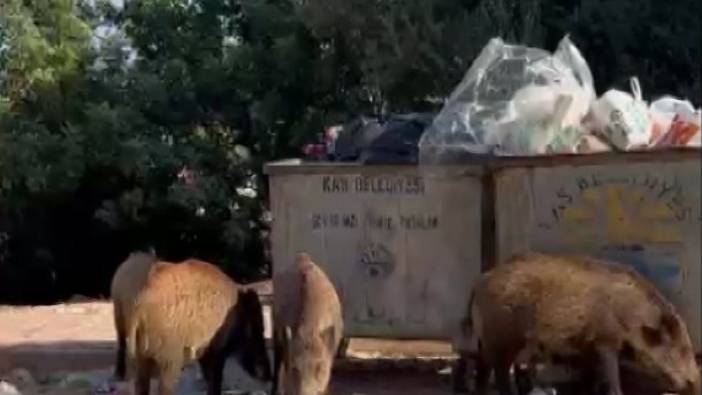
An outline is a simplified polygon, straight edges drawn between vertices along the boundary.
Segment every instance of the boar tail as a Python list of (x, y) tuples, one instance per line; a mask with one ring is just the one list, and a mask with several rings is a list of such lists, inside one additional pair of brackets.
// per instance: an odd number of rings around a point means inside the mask
[(454, 347), (461, 352), (469, 352), (476, 351), (475, 344), (476, 340), (475, 335), (473, 317), (474, 292), (471, 291), (465, 315), (460, 322), (458, 330), (454, 339)]
[(465, 336), (470, 336), (473, 332), (473, 307), (475, 292), (471, 291), (469, 298), (466, 315), (463, 320), (461, 324), (462, 330), (462, 334)]
[(140, 324), (141, 321), (138, 316), (134, 316), (130, 321), (127, 333), (127, 337), (126, 341), (127, 345), (127, 352), (128, 356), (132, 359), (136, 358), (136, 356), (140, 347), (140, 342), (144, 339), (140, 339), (141, 335)]

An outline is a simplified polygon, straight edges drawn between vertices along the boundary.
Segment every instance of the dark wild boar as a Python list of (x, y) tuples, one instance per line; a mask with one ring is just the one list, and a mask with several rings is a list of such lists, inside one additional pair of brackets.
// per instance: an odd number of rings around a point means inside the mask
[(276, 299), (274, 303), (274, 335), (275, 351), (274, 374), (274, 395), (281, 391), (283, 395), (321, 395), (326, 393), (330, 380), (334, 360), (339, 348), (343, 333), (343, 321), (341, 305), (336, 289), (323, 271), (304, 252), (296, 255), (296, 262), (292, 269), (280, 275), (276, 282)]
[(149, 274), (151, 270), (158, 261), (157, 257), (152, 253), (140, 252), (132, 252), (118, 268), (113, 276), (111, 284), (111, 295), (113, 306), (114, 321), (117, 338), (117, 346), (115, 368), (115, 377), (119, 380), (124, 380), (126, 375), (126, 338), (127, 330), (132, 314), (134, 303), (138, 295), (143, 289)]
[(675, 309), (650, 282), (628, 267), (583, 256), (564, 256), (533, 253), (515, 256), (509, 261), (483, 274), (474, 287), (462, 331), (465, 341), (477, 347), (476, 385), (479, 391), (485, 391), (490, 373), (494, 371), (498, 389), (501, 395), (512, 394), (509, 370), (515, 359), (555, 361), (562, 359), (575, 364), (599, 364), (611, 395), (623, 395), (620, 368), (623, 376), (632, 375), (646, 382), (651, 390), (700, 395), (700, 377), (687, 327)]
[(215, 266), (198, 260), (188, 260), (177, 264), (158, 264), (150, 275), (145, 288), (136, 301), (127, 339), (129, 355), (135, 369), (135, 395), (148, 395), (150, 378), (155, 375), (159, 380), (159, 395), (170, 395), (175, 392), (183, 366), (196, 359), (199, 363), (207, 386), (207, 395), (221, 395), (223, 369), (227, 356), (234, 353), (246, 372), (259, 379), (269, 380), (271, 375), (264, 337), (263, 310), (256, 291), (243, 289)]

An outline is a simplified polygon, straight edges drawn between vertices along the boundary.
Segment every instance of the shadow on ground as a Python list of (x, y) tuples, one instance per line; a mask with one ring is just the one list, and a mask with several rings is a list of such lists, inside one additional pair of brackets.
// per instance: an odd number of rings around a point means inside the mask
[[(419, 395), (438, 395), (451, 394), (449, 367), (451, 361), (439, 359), (422, 360), (416, 359), (367, 359), (349, 358), (337, 361), (330, 390), (330, 395), (383, 395), (396, 394)], [(110, 341), (62, 341), (43, 343), (26, 343), (4, 347), (0, 345), (0, 376), (6, 375), (13, 369), (20, 368), (28, 370), (35, 381), (47, 387), (56, 385), (66, 376), (75, 376), (80, 380), (89, 381), (94, 386), (110, 379), (114, 361), (115, 343)], [(234, 361), (230, 359), (225, 371), (225, 388), (231, 389), (225, 393), (248, 393), (255, 390), (265, 390), (266, 386), (254, 383), (239, 367)], [(199, 371), (191, 365), (183, 374), (179, 391), (179, 395), (200, 393)]]
[(389, 395), (393, 394), (420, 395), (447, 395), (452, 394), (450, 376), (450, 361), (442, 360), (344, 360), (337, 363), (330, 389), (330, 395)]
[(42, 343), (34, 342), (15, 344), (9, 346), (0, 346), (0, 374), (19, 367), (38, 373), (49, 373), (59, 371), (76, 371), (110, 368), (114, 361), (115, 345), (114, 341), (62, 341)]

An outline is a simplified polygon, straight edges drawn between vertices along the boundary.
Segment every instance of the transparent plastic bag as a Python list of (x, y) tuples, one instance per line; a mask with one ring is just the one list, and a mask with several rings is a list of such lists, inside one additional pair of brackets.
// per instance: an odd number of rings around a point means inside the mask
[(651, 103), (650, 112), (654, 125), (655, 132), (651, 142), (654, 146), (700, 146), (701, 111), (695, 108), (688, 100), (683, 101), (670, 96), (666, 96)]
[(595, 95), (592, 76), (588, 65), (567, 36), (561, 40), (555, 53), (550, 53), (542, 49), (506, 44), (499, 38), (493, 38), (479, 55), (420, 140), (420, 163), (445, 163), (470, 154), (531, 155), (552, 152), (574, 152), (582, 134), (581, 120), (588, 112)]
[(643, 99), (638, 79), (634, 77), (630, 80), (633, 96), (629, 93), (613, 89), (608, 91), (592, 105), (592, 111), (595, 127), (608, 138), (610, 142), (620, 150), (629, 150), (649, 146), (653, 133), (653, 125), (650, 115), (648, 105)]

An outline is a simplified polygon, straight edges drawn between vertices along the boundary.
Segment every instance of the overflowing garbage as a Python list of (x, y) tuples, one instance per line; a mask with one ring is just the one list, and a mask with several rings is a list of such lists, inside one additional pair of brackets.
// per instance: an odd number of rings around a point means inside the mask
[(311, 159), (334, 161), (356, 161), (368, 164), (391, 163), (444, 162), (467, 156), (483, 155), (496, 156), (528, 156), (558, 154), (584, 154), (608, 151), (635, 151), (673, 147), (700, 147), (702, 115), (689, 101), (669, 96), (658, 98), (650, 103), (645, 100), (637, 77), (630, 78), (630, 92), (611, 89), (598, 97), (595, 91), (593, 77), (586, 61), (567, 35), (560, 42), (555, 52), (505, 43), (501, 38), (494, 38), (487, 44), (451, 94), (438, 114), (415, 114), (393, 115), (383, 118), (360, 117), (352, 122), (327, 129), (323, 144), (306, 146), (305, 155)]
[(0, 395), (21, 395), (21, 394), (17, 388), (13, 385), (9, 383), (4, 381), (0, 381)]
[(374, 117), (360, 116), (343, 125), (335, 125), (327, 128), (322, 139), (324, 143), (310, 144), (304, 147), (303, 152), (307, 160), (317, 160), (351, 162), (356, 161), (368, 164), (392, 164), (417, 163), (419, 156), (419, 148), (418, 143), (424, 131), (431, 123), (436, 114), (430, 113), (413, 113), (409, 114), (393, 114), (382, 118)]

